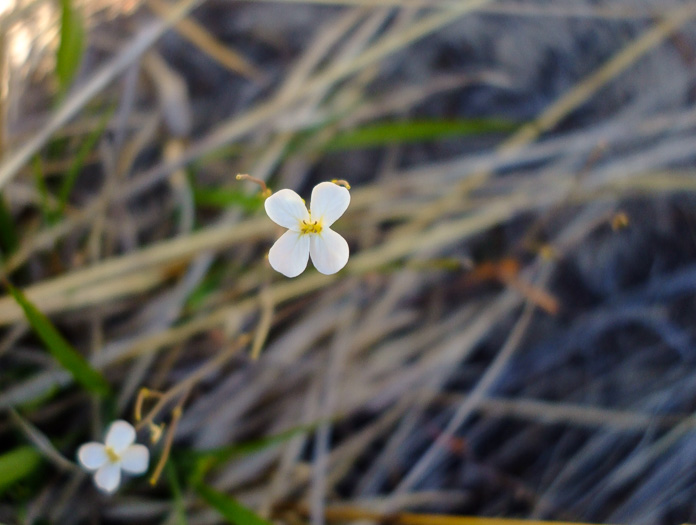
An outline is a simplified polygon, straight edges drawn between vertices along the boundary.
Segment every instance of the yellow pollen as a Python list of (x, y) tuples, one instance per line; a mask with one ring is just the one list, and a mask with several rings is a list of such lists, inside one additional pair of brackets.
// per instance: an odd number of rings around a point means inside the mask
[(310, 219), (308, 220), (303, 220), (300, 229), (300, 234), (320, 234), (323, 228), (320, 221), (313, 221)]
[(107, 446), (105, 449), (106, 454), (110, 462), (114, 463), (119, 461), (120, 457), (112, 448)]

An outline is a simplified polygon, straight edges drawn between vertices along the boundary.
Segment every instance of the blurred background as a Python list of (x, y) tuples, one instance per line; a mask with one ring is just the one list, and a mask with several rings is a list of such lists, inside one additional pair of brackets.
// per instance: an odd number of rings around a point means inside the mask
[[(696, 3), (685, 0), (100, 0), (0, 0), (0, 247), (3, 284), (0, 312), (0, 522), (36, 524), (434, 523), (432, 514), (450, 515), (448, 525), (467, 524), (456, 516), (641, 524), (696, 522), (696, 168)], [(276, 189), (291, 188), (308, 200), (315, 183), (340, 178), (351, 183), (351, 207), (334, 227), (351, 245), (351, 258), (343, 271), (324, 277), (311, 267), (295, 280), (272, 271), (266, 253), (281, 231), (265, 216), (260, 185), (234, 177), (246, 172)], [(84, 442), (102, 439), (107, 424), (119, 418), (138, 423), (139, 441), (152, 444), (149, 475), (127, 480), (113, 497), (100, 494), (76, 462), (76, 449)]]

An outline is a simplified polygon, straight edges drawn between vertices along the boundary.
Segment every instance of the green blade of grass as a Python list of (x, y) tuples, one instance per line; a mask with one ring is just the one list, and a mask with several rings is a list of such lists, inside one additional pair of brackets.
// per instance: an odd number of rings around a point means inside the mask
[(193, 190), (194, 200), (197, 206), (201, 206), (215, 208), (220, 208), (239, 207), (245, 211), (252, 212), (261, 209), (263, 205), (264, 199), (259, 193), (250, 195), (240, 190), (235, 189), (217, 188), (206, 188), (198, 187)]
[(176, 453), (176, 462), (181, 471), (186, 473), (190, 484), (194, 485), (201, 482), (205, 475), (216, 466), (221, 465), (236, 457), (247, 455), (282, 443), (297, 435), (315, 430), (324, 421), (318, 421), (310, 424), (297, 426), (274, 435), (225, 447), (206, 450), (181, 450)]
[(220, 290), (224, 277), (229, 269), (226, 264), (226, 267), (218, 267), (216, 266), (209, 270), (208, 274), (200, 283), (189, 295), (186, 302), (186, 309), (191, 312), (195, 312), (209, 296), (215, 292)]
[(40, 197), (40, 204), (41, 212), (45, 222), (50, 225), (56, 223), (57, 215), (51, 203), (49, 191), (46, 184), (42, 160), (40, 156), (36, 155), (33, 160), (32, 165), (36, 186), (38, 192)]
[(276, 434), (258, 439), (220, 448), (207, 450), (195, 451), (190, 452), (190, 457), (200, 463), (205, 463), (206, 469), (218, 464), (224, 463), (235, 457), (246, 455), (280, 444), (298, 435), (313, 431), (324, 422), (320, 421), (305, 425), (297, 426)]
[(230, 523), (237, 525), (272, 525), (270, 522), (260, 517), (251, 510), (242, 505), (233, 498), (223, 493), (217, 491), (202, 483), (198, 483), (195, 487), (198, 495), (217, 511)]
[(4, 257), (6, 258), (17, 250), (19, 243), (19, 239), (17, 232), (16, 225), (8, 207), (4, 195), (0, 195), (0, 248)]
[(187, 525), (186, 508), (176, 468), (174, 467), (173, 462), (168, 462), (166, 470), (167, 477), (171, 490), (174, 509), (174, 522), (179, 525)]
[(112, 109), (105, 112), (100, 121), (98, 126), (88, 135), (76, 153), (75, 158), (64, 178), (58, 193), (58, 210), (61, 215), (64, 212), (68, 199), (76, 181), (78, 175), (84, 165), (87, 158), (90, 153), (94, 148), (98, 140), (102, 135), (115, 110)]
[(30, 446), (23, 446), (14, 449), (4, 454), (0, 455), (0, 494), (7, 488), (34, 472), (41, 462), (41, 455), (35, 449)]
[(198, 170), (211, 163), (220, 162), (228, 162), (240, 157), (243, 153), (248, 151), (248, 147), (243, 147), (239, 144), (231, 144), (227, 145), (224, 145), (202, 154), (190, 163), (193, 170)]
[(385, 145), (429, 141), (455, 137), (510, 132), (517, 128), (517, 124), (501, 119), (466, 119), (454, 120), (430, 119), (428, 120), (412, 120), (371, 124), (340, 133), (324, 145), (322, 149), (329, 152), (380, 147)]
[(30, 325), (46, 346), (55, 359), (73, 376), (76, 381), (87, 389), (100, 396), (104, 397), (110, 395), (110, 388), (107, 382), (101, 374), (90, 366), (88, 362), (68, 343), (53, 325), (50, 320), (33, 305), (20, 290), (10, 284), (6, 283), (12, 296), (22, 309)]
[(60, 42), (56, 58), (56, 71), (60, 85), (61, 94), (66, 92), (80, 64), (84, 50), (84, 27), (82, 18), (79, 12), (72, 7), (71, 0), (61, 0), (61, 6), (62, 10), (61, 19)]

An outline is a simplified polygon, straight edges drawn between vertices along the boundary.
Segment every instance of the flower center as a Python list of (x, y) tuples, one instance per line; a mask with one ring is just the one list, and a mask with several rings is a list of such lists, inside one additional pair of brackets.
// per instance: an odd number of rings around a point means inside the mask
[(320, 234), (323, 228), (320, 221), (314, 221), (310, 219), (306, 220), (303, 220), (300, 226), (300, 234)]
[(107, 446), (106, 448), (105, 446), (105, 452), (110, 462), (115, 463), (119, 461), (120, 461), (120, 457), (112, 448)]

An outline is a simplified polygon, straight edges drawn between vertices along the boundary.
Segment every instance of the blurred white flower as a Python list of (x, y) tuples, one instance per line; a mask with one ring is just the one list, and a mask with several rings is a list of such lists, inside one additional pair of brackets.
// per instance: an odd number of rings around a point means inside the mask
[(121, 470), (127, 473), (135, 475), (142, 474), (147, 470), (149, 462), (149, 450), (145, 445), (135, 444), (136, 431), (131, 424), (122, 420), (117, 420), (111, 424), (106, 434), (105, 443), (92, 442), (84, 444), (78, 449), (78, 459), (81, 465), (87, 470), (94, 473), (94, 483), (101, 490), (110, 494), (116, 492), (121, 480)]
[(346, 188), (331, 182), (323, 182), (314, 187), (312, 192), (309, 212), (298, 194), (288, 189), (280, 190), (266, 199), (265, 208), (268, 215), (274, 222), (288, 229), (273, 245), (269, 253), (269, 262), (274, 269), (288, 277), (296, 277), (304, 271), (310, 256), (315, 267), (323, 274), (330, 275), (336, 273), (346, 265), (349, 257), (349, 247), (344, 238), (329, 228), (346, 210), (350, 202), (350, 193)]

